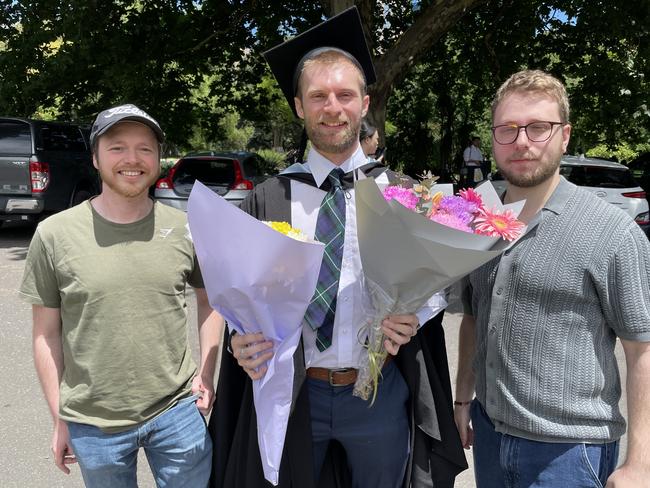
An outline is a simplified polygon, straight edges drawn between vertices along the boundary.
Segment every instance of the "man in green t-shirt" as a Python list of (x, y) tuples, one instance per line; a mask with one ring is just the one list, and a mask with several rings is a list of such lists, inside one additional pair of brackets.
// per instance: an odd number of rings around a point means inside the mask
[[(213, 378), (219, 337), (223, 329), (223, 318), (210, 308), (183, 212), (151, 201), (147, 191), (160, 174), (160, 148), (164, 135), (156, 121), (134, 105), (124, 105), (101, 112), (93, 125), (90, 138), (94, 163), (102, 179), (101, 195), (49, 218), (39, 225), (29, 248), (20, 294), (33, 305), (33, 344), (36, 369), (54, 420), (52, 447), (56, 466), (69, 474), (68, 464), (78, 462), (87, 487), (136, 487), (136, 462), (138, 449), (143, 446), (158, 486), (206, 486), (210, 475), (212, 447), (202, 414), (208, 414), (214, 398)], [(185, 295), (187, 283), (196, 291), (201, 355), (198, 373), (187, 339), (187, 307)]]

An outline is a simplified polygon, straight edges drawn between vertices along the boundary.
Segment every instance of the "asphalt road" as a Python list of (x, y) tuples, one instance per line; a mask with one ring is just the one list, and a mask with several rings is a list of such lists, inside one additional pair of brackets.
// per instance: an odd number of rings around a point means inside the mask
[[(71, 475), (67, 476), (60, 472), (53, 464), (49, 447), (52, 423), (33, 367), (31, 347), (31, 308), (19, 299), (16, 292), (21, 278), (26, 254), (33, 231), (28, 227), (12, 225), (0, 228), (0, 466), (0, 488), (71, 488), (84, 486), (78, 469), (73, 466)], [(457, 301), (453, 300), (444, 321), (452, 381), (455, 377), (457, 358), (457, 331), (461, 316)], [(146, 459), (141, 455), (139, 459), (138, 478), (141, 487), (153, 487), (154, 483), (148, 470)], [(469, 469), (457, 478), (456, 488), (475, 488), (470, 456), (468, 451)], [(195, 358), (197, 353), (196, 322), (193, 298), (190, 298), (190, 340), (194, 346)], [(625, 378), (625, 366), (620, 347), (616, 350), (622, 377)], [(622, 444), (621, 459), (624, 459), (625, 438)]]

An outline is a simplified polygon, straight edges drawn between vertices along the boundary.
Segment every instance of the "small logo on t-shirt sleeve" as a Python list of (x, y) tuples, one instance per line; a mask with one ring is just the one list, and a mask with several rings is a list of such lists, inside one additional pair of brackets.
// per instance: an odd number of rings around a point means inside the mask
[(159, 231), (159, 236), (163, 239), (167, 238), (173, 231), (173, 228), (161, 228)]

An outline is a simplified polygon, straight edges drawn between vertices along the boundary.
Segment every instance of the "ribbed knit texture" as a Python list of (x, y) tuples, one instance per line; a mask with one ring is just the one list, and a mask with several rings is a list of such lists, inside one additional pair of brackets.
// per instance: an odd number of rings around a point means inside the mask
[(650, 342), (650, 246), (646, 237), (635, 222), (624, 212), (563, 179), (541, 213), (540, 221), (511, 250), (472, 273), (469, 278), (473, 289), (471, 309), (477, 323), (477, 354), (475, 362), (477, 396), (500, 432), (541, 441), (576, 442), (609, 441), (617, 439), (625, 432), (625, 422), (618, 407), (621, 391), (620, 380), (614, 352), (616, 337)]

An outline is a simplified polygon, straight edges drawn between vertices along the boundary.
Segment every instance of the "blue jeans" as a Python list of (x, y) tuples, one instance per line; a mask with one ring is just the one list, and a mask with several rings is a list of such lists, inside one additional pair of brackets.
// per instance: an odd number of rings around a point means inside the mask
[(337, 440), (345, 450), (354, 488), (395, 488), (402, 485), (409, 452), (409, 426), (407, 412), (408, 388), (398, 368), (392, 361), (384, 368), (375, 403), (369, 408), (369, 402), (352, 395), (353, 385), (345, 386), (330, 386), (328, 382), (307, 377), (310, 407), (314, 461), (314, 477), (318, 479), (331, 440)]
[(475, 475), (477, 488), (600, 488), (604, 487), (607, 479), (616, 467), (618, 455), (618, 441), (598, 444), (574, 443), (554, 443), (534, 441), (496, 432), (493, 424), (480, 403), (475, 399), (471, 406), (471, 417), (474, 434), (474, 445), (473, 450)]
[(72, 447), (78, 461), (86, 487), (93, 488), (137, 488), (137, 456), (140, 446), (144, 449), (157, 486), (169, 488), (183, 487), (198, 488), (207, 486), (211, 471), (212, 443), (207, 431), (205, 420), (195, 405), (196, 397), (192, 396), (181, 400), (169, 410), (137, 427), (127, 431), (111, 434), (103, 432), (98, 428), (90, 425), (68, 422), (68, 428)]

